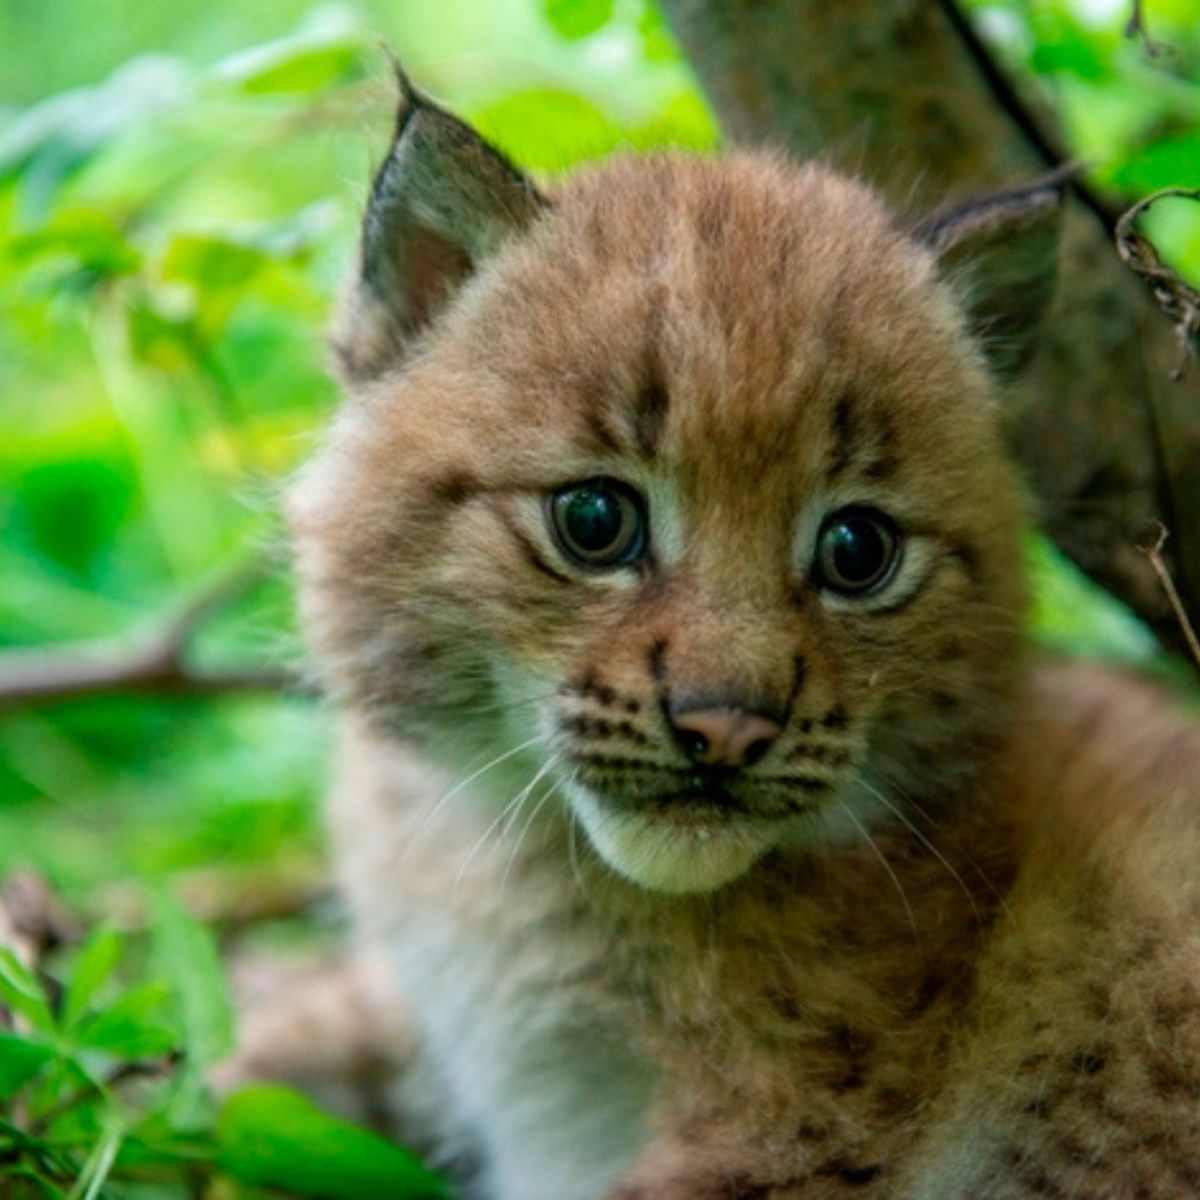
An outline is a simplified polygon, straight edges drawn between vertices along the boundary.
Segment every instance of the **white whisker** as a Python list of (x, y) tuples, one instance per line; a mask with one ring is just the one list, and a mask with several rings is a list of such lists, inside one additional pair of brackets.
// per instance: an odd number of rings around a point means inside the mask
[(505, 804), (498, 815), (488, 826), (464, 859), (455, 878), (455, 887), (460, 885), (471, 863), (492, 835), (504, 823), (507, 830), (507, 821), (514, 821), (521, 806), (538, 782), (551, 768), (556, 759), (552, 758), (539, 768), (524, 788)]
[(549, 734), (539, 734), (494, 757), (478, 769), (460, 781), (436, 800), (422, 818), (409, 840), (398, 862), (397, 867), (405, 862), (415, 846), (419, 838), (439, 811), (455, 796), (461, 793), (465, 788), (498, 765), (531, 746), (549, 739)]
[(914, 944), (919, 955), (923, 956), (921, 941), (917, 927), (913, 910), (899, 876), (884, 855), (881, 849), (864, 826), (855, 815), (852, 810), (843, 800), (839, 799), (838, 803), (859, 832), (890, 878), (902, 902), (913, 936)]
[(962, 890), (972, 908), (977, 923), (983, 924), (982, 914), (974, 897), (959, 873), (944, 855), (909, 818), (880, 791), (870, 784), (860, 775), (857, 781), (887, 808), (910, 830), (947, 870)]
[[(568, 858), (572, 876), (579, 888), (581, 896), (590, 900), (587, 887), (582, 869), (580, 865), (577, 838), (578, 819), (573, 809), (568, 806), (567, 810), (568, 822)], [(572, 773), (572, 781), (577, 773)]]
[[(1016, 925), (1016, 918), (1006, 896), (987, 874), (973, 856), (956, 846), (969, 867), (973, 870), (1004, 912), (1009, 921)], [(926, 810), (904, 792), (905, 801), (932, 827), (936, 829), (937, 824)]]
[[(557, 781), (552, 778), (549, 786), (541, 795), (533, 806), (510, 852), (506, 866), (501, 878), (498, 895), (502, 897), (508, 877), (518, 857), (524, 841), (538, 815), (557, 787)], [(556, 755), (546, 766), (547, 771), (557, 763), (561, 756)]]

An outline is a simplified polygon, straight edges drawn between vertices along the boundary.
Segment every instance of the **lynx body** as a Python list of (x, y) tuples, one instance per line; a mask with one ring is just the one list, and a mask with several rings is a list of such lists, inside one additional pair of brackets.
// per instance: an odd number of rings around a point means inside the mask
[(823, 168), (762, 156), (621, 158), (581, 172), (545, 197), (467, 128), (406, 87), (400, 126), (368, 207), (361, 261), (334, 338), (348, 401), (291, 496), (306, 625), (323, 678), (344, 713), (344, 741), (330, 815), (341, 876), (367, 958), (382, 966), (381, 1011), (409, 1013), (421, 1048), (392, 1093), (407, 1137), (423, 1140), (484, 1200), (884, 1197), (1186, 1196), (1200, 1189), (1199, 735), (1140, 684), (1080, 667), (1036, 664), (1023, 646), (1022, 491), (1003, 450), (995, 369), (1015, 370), (1047, 288), (1057, 196), (1053, 184), (991, 197), (905, 230), (866, 189)]

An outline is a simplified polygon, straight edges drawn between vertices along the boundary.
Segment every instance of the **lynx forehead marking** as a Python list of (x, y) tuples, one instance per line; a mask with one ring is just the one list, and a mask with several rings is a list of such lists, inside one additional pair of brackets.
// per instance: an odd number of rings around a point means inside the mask
[(855, 457), (857, 437), (856, 420), (853, 404), (849, 396), (842, 393), (833, 408), (830, 464), (827, 470), (827, 476), (830, 481), (835, 481), (848, 467)]
[(653, 458), (667, 419), (669, 404), (669, 396), (665, 382), (654, 372), (640, 387), (634, 408), (633, 422), (638, 449), (645, 458)]
[(615, 428), (608, 413), (602, 407), (591, 405), (585, 409), (586, 428), (591, 448), (599, 457), (615, 457), (624, 452), (627, 447), (621, 431)]
[(428, 486), (429, 496), (434, 503), (448, 507), (457, 506), (484, 489), (482, 482), (467, 469), (455, 468), (431, 480)]
[(833, 407), (830, 432), (829, 462), (826, 471), (827, 485), (836, 485), (850, 472), (860, 475), (869, 483), (881, 484), (894, 477), (902, 465), (896, 422), (892, 414), (884, 407), (874, 407), (867, 411), (849, 393), (842, 393)]

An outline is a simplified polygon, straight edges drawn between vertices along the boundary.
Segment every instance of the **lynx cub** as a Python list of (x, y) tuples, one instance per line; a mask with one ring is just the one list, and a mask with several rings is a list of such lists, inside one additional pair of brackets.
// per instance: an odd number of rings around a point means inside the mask
[(1059, 189), (1053, 182), (984, 198), (905, 229), (867, 189), (822, 167), (759, 154), (614, 158), (543, 194), (465, 125), (406, 85), (395, 142), (376, 179), (334, 344), (348, 400), (291, 497), (306, 625), (345, 730), (331, 824), (364, 955), (383, 969), (382, 1013), (408, 1012), (420, 1049), (393, 1093), (406, 1125), (459, 1173), (466, 1195), (490, 1200), (1155, 1197), (1200, 1195), (1200, 736), (1141, 684), (1088, 668), (1036, 663), (1023, 645), (1022, 491), (999, 442), (996, 375), (1017, 369), (1048, 288)]

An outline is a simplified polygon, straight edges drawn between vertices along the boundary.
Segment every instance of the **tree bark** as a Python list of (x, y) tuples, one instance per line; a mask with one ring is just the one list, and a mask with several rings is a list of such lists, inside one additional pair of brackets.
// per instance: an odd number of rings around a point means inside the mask
[[(1056, 129), (1041, 112), (1031, 129), (1021, 105), (1003, 104), (977, 50), (963, 36), (965, 22), (949, 0), (663, 0), (664, 10), (732, 142), (782, 144), (801, 157), (818, 156), (875, 184), (902, 213), (914, 217), (953, 198), (1035, 176), (1052, 164)], [(1106, 223), (1075, 200), (1064, 224), (1059, 293), (1037, 357), (1011, 396), (1010, 437), (1036, 495), (1039, 520), (1059, 547), (1091, 577), (1132, 608), (1172, 649), (1184, 646), (1180, 624), (1140, 546), (1158, 521), (1169, 531), (1168, 565), (1192, 621), (1200, 614), (1200, 395), (1193, 375), (1171, 378), (1181, 356), (1173, 331), (1139, 280), (1118, 261)]]

